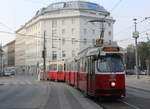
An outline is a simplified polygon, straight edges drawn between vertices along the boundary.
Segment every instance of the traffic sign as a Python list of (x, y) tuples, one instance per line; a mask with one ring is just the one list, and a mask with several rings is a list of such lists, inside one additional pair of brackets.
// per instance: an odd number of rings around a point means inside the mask
[(134, 33), (133, 31), (133, 38), (138, 38), (139, 36), (139, 32), (135, 31)]

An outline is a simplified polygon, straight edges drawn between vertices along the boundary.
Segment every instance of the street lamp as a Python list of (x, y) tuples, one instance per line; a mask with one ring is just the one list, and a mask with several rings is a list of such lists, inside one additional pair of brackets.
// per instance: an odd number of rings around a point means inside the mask
[(133, 38), (135, 38), (135, 52), (136, 62), (136, 66), (135, 67), (137, 79), (141, 78), (139, 77), (138, 68), (138, 57), (137, 44), (137, 40), (139, 37), (139, 32), (138, 32), (136, 27), (137, 23), (136, 21), (137, 21), (136, 17), (135, 19), (132, 20), (134, 20), (135, 30), (133, 33)]

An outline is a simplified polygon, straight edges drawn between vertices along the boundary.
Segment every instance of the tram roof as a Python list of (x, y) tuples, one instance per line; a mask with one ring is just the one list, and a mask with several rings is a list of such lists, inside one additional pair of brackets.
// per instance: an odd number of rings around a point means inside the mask
[[(101, 47), (99, 46), (95, 47), (91, 47), (87, 48), (79, 53), (80, 58), (81, 57), (88, 56), (92, 56), (97, 55), (97, 57), (100, 53), (100, 55), (113, 54), (111, 53), (122, 54), (123, 53), (123, 49), (116, 44), (118, 43), (111, 41), (113, 42), (105, 42)], [(117, 50), (118, 48), (118, 51), (105, 51), (103, 49), (106, 48), (113, 48), (114, 49), (115, 48)]]

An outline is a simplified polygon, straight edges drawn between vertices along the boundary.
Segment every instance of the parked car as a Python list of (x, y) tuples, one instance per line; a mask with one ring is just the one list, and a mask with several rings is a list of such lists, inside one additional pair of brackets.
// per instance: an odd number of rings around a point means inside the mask
[(15, 71), (11, 71), (12, 75), (15, 75)]
[(134, 75), (135, 73), (133, 69), (130, 69), (126, 70), (126, 75)]
[(145, 70), (144, 70), (139, 73), (142, 75), (146, 75), (147, 71)]
[(11, 76), (12, 74), (13, 73), (9, 71), (5, 71), (3, 75), (6, 76)]

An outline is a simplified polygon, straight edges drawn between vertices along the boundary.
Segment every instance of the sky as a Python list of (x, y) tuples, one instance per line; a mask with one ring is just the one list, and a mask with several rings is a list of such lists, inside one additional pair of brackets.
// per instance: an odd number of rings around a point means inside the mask
[[(143, 21), (145, 17), (150, 17), (150, 0), (81, 0), (83, 1), (87, 1), (96, 3), (102, 6), (110, 12), (112, 17), (115, 19), (114, 30), (114, 40), (118, 42), (120, 46), (125, 47), (130, 44), (134, 44), (134, 40), (132, 37), (132, 33), (134, 30), (133, 19), (136, 18), (138, 19), (137, 22)], [(1, 33), (4, 31), (13, 33), (33, 17), (38, 10), (42, 8), (47, 6), (52, 3), (64, 1), (72, 1), (70, 0), (1, 0), (0, 9), (0, 42), (4, 45), (9, 42), (15, 39), (15, 35), (11, 34)], [(146, 32), (150, 34), (150, 18), (142, 22), (137, 24), (137, 30), (141, 33), (139, 38), (138, 41), (146, 41)], [(147, 36), (150, 37), (150, 35)]]

